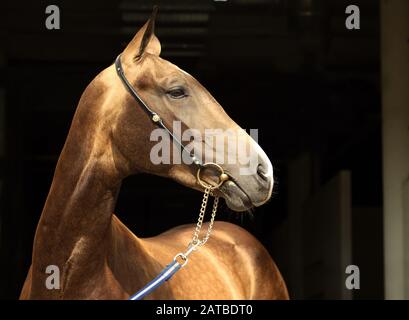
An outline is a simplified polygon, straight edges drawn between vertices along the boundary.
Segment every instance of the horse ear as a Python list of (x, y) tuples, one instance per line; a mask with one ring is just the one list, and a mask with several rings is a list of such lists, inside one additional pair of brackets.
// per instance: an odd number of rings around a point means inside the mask
[(152, 14), (149, 20), (145, 24), (137, 33), (132, 40), (127, 46), (124, 51), (123, 54), (126, 58), (137, 59), (141, 57), (145, 52), (159, 56), (161, 51), (161, 45), (158, 39), (154, 34), (155, 22), (158, 8), (156, 5), (153, 10)]

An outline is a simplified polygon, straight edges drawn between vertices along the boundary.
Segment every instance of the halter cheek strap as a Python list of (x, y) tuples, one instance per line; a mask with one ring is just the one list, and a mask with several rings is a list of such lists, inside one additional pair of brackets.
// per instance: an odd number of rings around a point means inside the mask
[(165, 130), (172, 138), (174, 142), (181, 147), (182, 151), (186, 152), (191, 158), (193, 163), (199, 167), (202, 167), (202, 164), (200, 160), (190, 152), (189, 152), (179, 139), (167, 128), (160, 116), (149, 107), (143, 100), (139, 95), (134, 88), (130, 83), (126, 77), (121, 63), (121, 55), (118, 55), (115, 61), (115, 68), (118, 75), (127, 90), (145, 111), (154, 123)]

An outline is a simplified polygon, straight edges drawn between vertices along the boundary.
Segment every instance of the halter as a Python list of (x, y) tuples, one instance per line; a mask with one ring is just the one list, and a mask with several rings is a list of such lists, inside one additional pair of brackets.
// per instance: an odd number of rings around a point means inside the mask
[[(197, 223), (193, 235), (192, 240), (189, 244), (187, 250), (179, 253), (174, 257), (173, 261), (164, 268), (157, 277), (150, 282), (143, 288), (129, 298), (129, 300), (140, 300), (168, 280), (179, 270), (187, 264), (189, 255), (204, 245), (209, 239), (213, 226), (219, 201), (219, 197), (214, 195), (213, 190), (218, 189), (229, 177), (220, 165), (211, 162), (203, 164), (195, 155), (188, 151), (182, 143), (166, 126), (160, 116), (149, 107), (142, 99), (127, 79), (124, 72), (121, 62), (121, 54), (115, 59), (115, 68), (118, 75), (127, 90), (150, 117), (153, 122), (167, 132), (172, 138), (174, 143), (178, 144), (184, 152), (188, 153), (194, 163), (198, 168), (196, 175), (197, 181), (204, 189), (204, 193)], [(207, 167), (212, 167), (220, 172), (219, 179), (217, 185), (212, 185), (204, 181), (201, 177), (201, 170)], [(209, 195), (214, 196), (213, 205), (209, 225), (205, 235), (201, 239), (199, 238), (207, 206)]]
[(198, 158), (191, 154), (182, 143), (166, 126), (160, 116), (149, 107), (142, 99), (127, 79), (124, 72), (121, 62), (121, 54), (115, 59), (115, 67), (118, 75), (121, 80), (128, 91), (133, 97), (143, 108), (147, 114), (148, 114), (152, 121), (154, 123), (166, 131), (172, 138), (174, 142), (180, 146), (183, 151), (187, 153), (192, 159), (193, 163), (199, 167), (202, 167), (203, 165)]

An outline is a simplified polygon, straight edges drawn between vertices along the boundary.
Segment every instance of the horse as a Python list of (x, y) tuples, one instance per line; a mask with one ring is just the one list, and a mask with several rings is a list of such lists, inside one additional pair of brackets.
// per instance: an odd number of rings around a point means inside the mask
[[(116, 73), (115, 66), (111, 65), (98, 74), (86, 88), (80, 99), (65, 143), (57, 163), (49, 192), (34, 237), (31, 265), (20, 295), (20, 299), (126, 299), (156, 276), (177, 252), (183, 251), (191, 238), (194, 225), (179, 226), (154, 237), (138, 238), (113, 214), (122, 179), (142, 172), (169, 178), (190, 188), (203, 192), (203, 187), (196, 179), (196, 167), (185, 163), (153, 164), (149, 155), (153, 144), (148, 134), (157, 127), (131, 96)], [(145, 299), (288, 299), (288, 292), (282, 276), (268, 252), (258, 240), (243, 228), (230, 223), (217, 221), (210, 239), (200, 250), (190, 257), (190, 263)], [(161, 45), (154, 32), (156, 10), (121, 53), (123, 69), (130, 83), (144, 100), (168, 124), (177, 118), (186, 126), (203, 132), (206, 128), (241, 129), (227, 114), (207, 90), (192, 76), (160, 56)], [(235, 211), (245, 211), (263, 204), (270, 199), (274, 180), (271, 162), (258, 144), (245, 132), (246, 147), (257, 153), (257, 171), (251, 175), (240, 175), (238, 165), (227, 164), (222, 166), (231, 179), (213, 192), (225, 200), (228, 207)], [(49, 265), (58, 268), (59, 284), (51, 289), (46, 286)], [(203, 176), (209, 181), (215, 180), (215, 173), (210, 170)]]

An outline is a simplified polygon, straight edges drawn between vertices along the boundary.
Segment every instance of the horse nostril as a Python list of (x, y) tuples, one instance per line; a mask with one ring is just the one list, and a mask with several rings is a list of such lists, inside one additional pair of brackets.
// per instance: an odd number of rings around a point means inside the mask
[(258, 164), (257, 169), (257, 174), (261, 179), (265, 181), (269, 181), (269, 178), (266, 173), (266, 169), (264, 168), (262, 164)]

